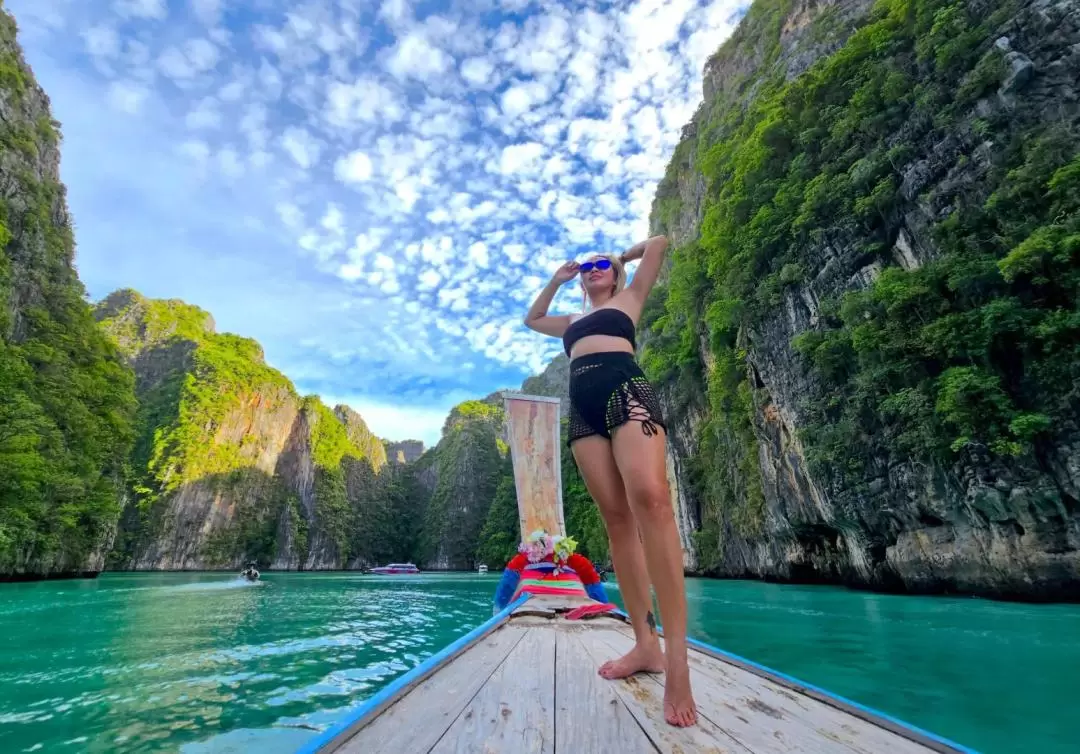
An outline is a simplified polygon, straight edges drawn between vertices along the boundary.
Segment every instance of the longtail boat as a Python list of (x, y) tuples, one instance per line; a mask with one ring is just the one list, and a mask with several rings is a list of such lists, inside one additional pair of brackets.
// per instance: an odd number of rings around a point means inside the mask
[[(968, 748), (810, 684), (691, 638), (689, 659), (699, 722), (688, 728), (671, 727), (663, 718), (663, 675), (642, 673), (614, 682), (601, 678), (596, 670), (604, 661), (621, 656), (634, 645), (627, 615), (619, 610), (591, 614), (587, 619), (569, 619), (597, 601), (585, 597), (521, 594), (488, 620), (391, 683), (301, 749), (306, 754), (333, 752), (348, 754), (492, 753), (497, 754), (629, 754), (640, 752), (763, 754), (924, 754), (928, 752), (973, 752)], [(522, 539), (537, 529), (564, 533), (560, 480), (559, 400), (536, 396), (506, 394), (507, 433), (513, 461)]]
[(373, 567), (367, 572), (377, 575), (392, 575), (415, 574), (419, 574), (420, 570), (412, 563), (406, 564), (389, 564), (385, 566)]

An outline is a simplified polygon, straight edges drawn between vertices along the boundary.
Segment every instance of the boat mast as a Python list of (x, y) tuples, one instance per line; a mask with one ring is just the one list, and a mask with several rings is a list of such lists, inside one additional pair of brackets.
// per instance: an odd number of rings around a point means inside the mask
[(564, 518), (561, 480), (560, 399), (504, 392), (503, 396), (506, 415), (506, 433), (513, 464), (521, 540), (534, 530), (544, 529), (551, 534), (566, 535)]

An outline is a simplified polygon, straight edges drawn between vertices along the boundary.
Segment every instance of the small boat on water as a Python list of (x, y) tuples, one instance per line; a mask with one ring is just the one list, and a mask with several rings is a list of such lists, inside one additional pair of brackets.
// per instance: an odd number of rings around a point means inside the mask
[(489, 570), (487, 565), (486, 564), (482, 564), (478, 566), (478, 573), (481, 574), (487, 574)]
[(369, 569), (369, 573), (380, 575), (419, 574), (420, 570), (412, 563), (404, 564), (390, 564)]
[(251, 582), (259, 581), (260, 574), (256, 567), (254, 562), (250, 563), (241, 571), (240, 576), (245, 579)]
[[(972, 750), (879, 712), (700, 641), (689, 639), (689, 665), (698, 714), (698, 724), (685, 728), (672, 727), (664, 720), (663, 675), (642, 673), (620, 680), (605, 680), (596, 673), (600, 664), (628, 652), (635, 643), (627, 615), (613, 606), (559, 587), (558, 581), (547, 592), (520, 590), (491, 618), (389, 684), (299, 750), (305, 754), (439, 754), (485, 752), (492, 754), (570, 754), (660, 752), (729, 752), (733, 754), (925, 754), (929, 752), (975, 754)], [(507, 394), (508, 438), (515, 472), (522, 535), (536, 530), (563, 532), (558, 399)], [(535, 583), (524, 571), (519, 583)], [(503, 603), (496, 588), (496, 609)]]

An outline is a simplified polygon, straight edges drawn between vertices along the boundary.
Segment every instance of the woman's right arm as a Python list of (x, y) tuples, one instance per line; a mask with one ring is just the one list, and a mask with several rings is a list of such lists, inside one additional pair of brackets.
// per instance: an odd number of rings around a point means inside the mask
[(559, 268), (534, 301), (524, 318), (524, 324), (532, 330), (556, 337), (561, 337), (570, 323), (569, 315), (548, 315), (547, 312), (560, 286), (571, 279), (577, 272), (577, 263), (569, 262)]

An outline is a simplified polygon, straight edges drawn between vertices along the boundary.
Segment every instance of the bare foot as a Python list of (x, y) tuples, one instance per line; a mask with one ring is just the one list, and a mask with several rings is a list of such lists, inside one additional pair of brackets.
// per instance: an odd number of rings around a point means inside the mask
[(664, 656), (658, 642), (654, 641), (651, 646), (643, 646), (637, 643), (632, 650), (625, 655), (617, 659), (605, 662), (599, 669), (599, 674), (606, 679), (612, 680), (626, 677), (638, 672), (664, 672), (665, 668)]
[(696, 724), (697, 718), (697, 712), (691, 689), (689, 670), (685, 660), (681, 663), (676, 662), (672, 667), (667, 668), (664, 695), (664, 708), (665, 720), (672, 726), (685, 727)]

